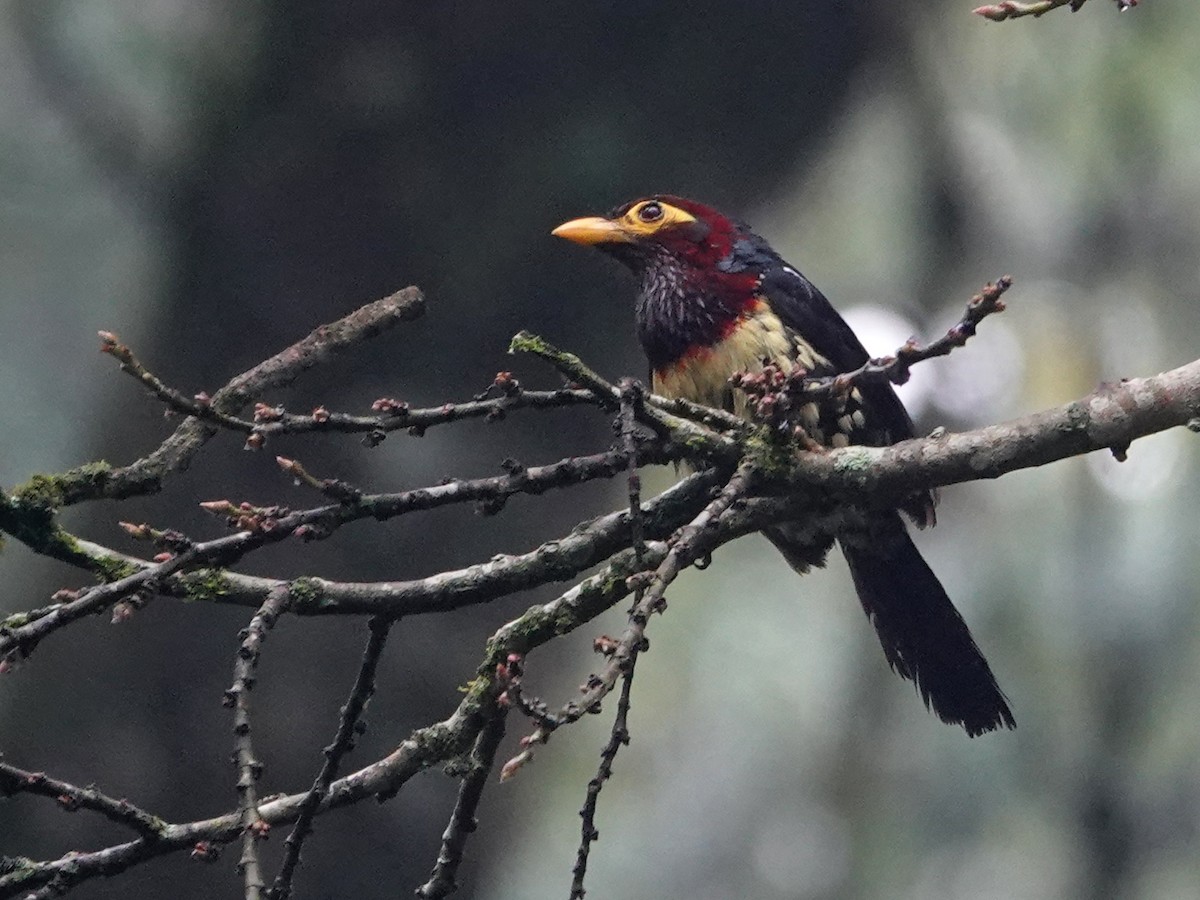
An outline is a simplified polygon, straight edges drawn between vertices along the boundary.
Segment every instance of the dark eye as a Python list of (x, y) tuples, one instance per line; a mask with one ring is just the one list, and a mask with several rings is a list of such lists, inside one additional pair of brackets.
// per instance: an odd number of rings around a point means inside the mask
[(648, 202), (640, 207), (637, 212), (638, 218), (643, 222), (649, 223), (657, 221), (662, 218), (663, 214), (662, 206), (655, 202)]

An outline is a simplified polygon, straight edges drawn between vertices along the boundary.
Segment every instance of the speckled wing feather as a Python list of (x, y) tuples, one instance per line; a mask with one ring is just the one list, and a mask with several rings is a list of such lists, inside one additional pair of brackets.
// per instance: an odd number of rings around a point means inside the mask
[[(764, 272), (759, 289), (785, 325), (800, 334), (822, 356), (830, 361), (836, 373), (851, 371), (869, 360), (868, 354), (856, 335), (819, 290), (804, 276), (786, 263), (780, 262)], [(879, 446), (887, 445), (915, 436), (913, 423), (902, 403), (889, 384), (869, 384), (861, 387), (866, 425), (855, 437), (855, 442)], [(904, 509), (921, 528), (935, 523), (934, 496), (930, 493), (923, 493), (902, 505)]]
[[(840, 372), (853, 370), (867, 362), (869, 355), (855, 334), (820, 291), (800, 273), (784, 263), (769, 270), (764, 274), (760, 288), (784, 323), (804, 336), (806, 340)], [(885, 432), (891, 443), (914, 436), (913, 425), (904, 407), (890, 385), (867, 385), (863, 390), (875, 428)]]

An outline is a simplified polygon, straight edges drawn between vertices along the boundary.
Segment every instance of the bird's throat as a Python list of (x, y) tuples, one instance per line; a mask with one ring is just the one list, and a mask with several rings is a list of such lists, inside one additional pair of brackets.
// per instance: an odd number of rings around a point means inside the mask
[(636, 312), (638, 337), (654, 372), (666, 368), (715, 347), (730, 336), (758, 302), (754, 291), (757, 279), (750, 274), (702, 279), (696, 273), (667, 260), (653, 260), (642, 272)]

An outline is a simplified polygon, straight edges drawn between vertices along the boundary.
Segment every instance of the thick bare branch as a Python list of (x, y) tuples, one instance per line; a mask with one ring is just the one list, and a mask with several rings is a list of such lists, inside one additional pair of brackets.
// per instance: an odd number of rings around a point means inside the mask
[(944, 433), (880, 448), (854, 446), (824, 454), (805, 454), (796, 458), (794, 477), (797, 484), (829, 490), (838, 496), (882, 504), (921, 489), (990, 478), (1107, 448), (1122, 452), (1136, 439), (1179, 426), (1191, 426), (1200, 415), (1200, 360), (1157, 375), (1104, 384), (1089, 395), (1051, 410), (963, 433)]

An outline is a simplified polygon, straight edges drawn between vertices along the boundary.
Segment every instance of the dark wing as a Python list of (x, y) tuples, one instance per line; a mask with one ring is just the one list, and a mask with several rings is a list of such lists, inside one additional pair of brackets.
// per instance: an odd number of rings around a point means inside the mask
[[(869, 360), (868, 353), (851, 329), (820, 291), (806, 278), (792, 267), (780, 262), (765, 271), (758, 290), (766, 298), (785, 325), (802, 335), (815, 351), (830, 361), (839, 373), (856, 369)], [(870, 384), (861, 389), (869, 415), (871, 429), (887, 433), (883, 443), (892, 443), (914, 436), (913, 424), (901, 402), (889, 384)]]
[[(806, 340), (816, 352), (830, 361), (838, 373), (852, 371), (868, 361), (869, 356), (856, 335), (819, 290), (799, 272), (781, 261), (765, 271), (758, 290), (768, 301), (785, 326), (794, 330)], [(851, 440), (876, 445), (891, 444), (914, 436), (914, 426), (906, 410), (890, 384), (870, 384), (860, 388), (866, 421), (865, 434)], [(919, 492), (900, 506), (921, 528), (935, 524), (935, 493)]]

